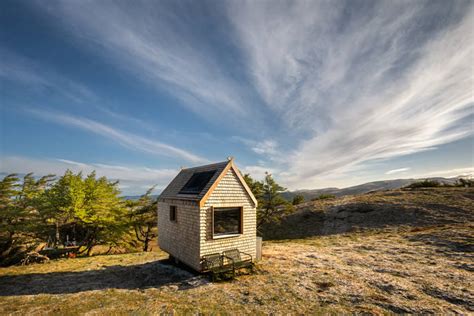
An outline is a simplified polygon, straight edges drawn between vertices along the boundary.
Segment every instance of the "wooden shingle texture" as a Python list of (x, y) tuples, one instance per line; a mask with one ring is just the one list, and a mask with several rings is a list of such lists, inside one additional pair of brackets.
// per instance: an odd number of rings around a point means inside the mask
[[(250, 190), (238, 172), (232, 160), (194, 168), (183, 169), (160, 195), (158, 202), (158, 240), (160, 248), (197, 271), (201, 270), (201, 257), (206, 254), (217, 253), (236, 248), (251, 255), (254, 259), (256, 255), (256, 201)], [(212, 236), (212, 207), (242, 207), (243, 211), (242, 226), (242, 234), (223, 238), (217, 238)], [(215, 169), (216, 172), (201, 192), (195, 195), (182, 194), (178, 193), (194, 173), (210, 171)], [(169, 214), (170, 206), (177, 206), (177, 221), (170, 221)]]

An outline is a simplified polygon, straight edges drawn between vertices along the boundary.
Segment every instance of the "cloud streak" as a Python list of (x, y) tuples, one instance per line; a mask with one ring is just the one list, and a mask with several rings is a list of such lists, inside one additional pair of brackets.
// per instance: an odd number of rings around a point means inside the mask
[(217, 117), (217, 114), (230, 113), (241, 117), (252, 108), (248, 106), (248, 94), (242, 82), (234, 78), (235, 72), (226, 65), (226, 57), (216, 52), (213, 48), (216, 44), (198, 40), (206, 33), (206, 20), (201, 21), (198, 27), (191, 23), (200, 19), (186, 10), (176, 11), (178, 7), (171, 2), (163, 1), (158, 4), (147, 1), (137, 1), (132, 4), (120, 1), (78, 2), (51, 1), (46, 5), (42, 2), (37, 6), (59, 19), (75, 38), (86, 42), (91, 50), (133, 74), (147, 84), (180, 100), (185, 107), (204, 117)]
[(137, 150), (147, 153), (160, 156), (176, 157), (195, 163), (203, 163), (208, 162), (208, 160), (185, 150), (160, 142), (153, 140), (134, 134), (119, 130), (110, 126), (93, 120), (81, 117), (75, 117), (70, 115), (57, 113), (46, 113), (35, 110), (29, 110), (29, 112), (43, 119), (64, 125), (71, 126), (93, 133), (112, 140), (126, 148)]
[(385, 174), (388, 175), (404, 172), (409, 170), (412, 168), (401, 168), (397, 169), (393, 169), (386, 172)]
[(230, 138), (233, 140), (241, 143), (247, 146), (251, 150), (255, 153), (259, 155), (264, 155), (270, 157), (270, 159), (278, 155), (278, 144), (276, 140), (270, 139), (266, 139), (259, 141), (254, 140), (239, 136), (233, 136)]
[(262, 1), (235, 4), (230, 10), (234, 24), (249, 61), (249, 71), (262, 98), (275, 114), (286, 119), (287, 127), (305, 130), (309, 135), (290, 153), (284, 153), (289, 169), (283, 174), (291, 187), (311, 187), (324, 176), (344, 173), (358, 165), (377, 159), (385, 159), (431, 149), (438, 145), (454, 141), (472, 134), (472, 125), (465, 120), (473, 113), (473, 43), (471, 39), (473, 26), (473, 8), (468, 2), (459, 2), (448, 11), (441, 3), (423, 2), (412, 3), (396, 2), (376, 2), (357, 8), (346, 2), (329, 3), (314, 1), (277, 2)]
[[(473, 4), (469, 0), (447, 4), (443, 1), (394, 2), (390, 1), (334, 1), (262, 1), (227, 1), (211, 6), (205, 3), (198, 9), (187, 3), (177, 6), (163, 0), (158, 4), (151, 2), (77, 2), (54, 1), (42, 6), (61, 21), (61, 30), (65, 26), (76, 40), (148, 84), (177, 98), (190, 110), (207, 119), (225, 115), (226, 121), (218, 123), (225, 129), (230, 124), (250, 126), (256, 140), (244, 142), (256, 155), (270, 155), (269, 168), (283, 171), (277, 174), (289, 188), (311, 188), (324, 179), (341, 177), (372, 162), (429, 150), (473, 134), (472, 119), (474, 115), (473, 78), (474, 43), (472, 37), (474, 26)], [(99, 134), (127, 147), (146, 152), (180, 157), (196, 163), (205, 159), (184, 150), (122, 131), (89, 119), (53, 114), (50, 119)], [(270, 125), (256, 124), (257, 113), (268, 113)], [(278, 135), (289, 137), (284, 142)]]
[(436, 170), (418, 174), (414, 177), (418, 178), (437, 177), (461, 177), (472, 178), (474, 175), (474, 167), (470, 166), (472, 167), (458, 168), (442, 170)]

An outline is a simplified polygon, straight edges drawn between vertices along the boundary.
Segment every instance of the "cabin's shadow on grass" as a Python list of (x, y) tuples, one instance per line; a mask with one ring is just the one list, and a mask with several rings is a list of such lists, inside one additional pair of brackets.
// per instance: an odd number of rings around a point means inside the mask
[(45, 294), (68, 294), (94, 290), (117, 289), (133, 289), (160, 288), (164, 286), (171, 285), (177, 286), (177, 290), (182, 290), (200, 286), (206, 282), (205, 277), (201, 276), (182, 266), (177, 266), (173, 264), (168, 260), (162, 260), (136, 265), (122, 266), (118, 265), (114, 266), (106, 266), (98, 270), (94, 270), (71, 272), (61, 272), (37, 273), (9, 276), (0, 276), (0, 296), (28, 295)]

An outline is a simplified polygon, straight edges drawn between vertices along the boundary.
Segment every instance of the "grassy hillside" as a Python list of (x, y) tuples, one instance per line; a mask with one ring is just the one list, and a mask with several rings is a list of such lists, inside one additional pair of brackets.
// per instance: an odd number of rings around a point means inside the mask
[(414, 227), (420, 227), (445, 224), (465, 223), (474, 221), (473, 201), (474, 197), (474, 189), (469, 188), (441, 187), (436, 188), (402, 189), (369, 193), (338, 198), (313, 201), (298, 205), (296, 212), (286, 217), (280, 224), (263, 227), (264, 239), (290, 239), (335, 234), (367, 229), (396, 228), (403, 226)]
[(474, 250), (473, 202), (474, 193), (472, 189), (446, 188), (406, 191), (399, 190), (307, 203), (273, 229), (273, 239), (264, 242), (263, 259), (258, 265), (258, 272), (253, 275), (242, 275), (232, 282), (209, 283), (207, 279), (170, 265), (163, 252), (116, 255), (53, 261), (43, 265), (19, 266), (0, 269), (0, 314), (81, 314), (85, 313), (116, 314), (198, 313), (250, 313), (263, 314), (275, 312), (297, 314), (305, 313), (348, 312), (374, 313), (401, 312), (451, 314), (455, 313), (468, 314), (474, 312), (474, 283), (472, 254)]

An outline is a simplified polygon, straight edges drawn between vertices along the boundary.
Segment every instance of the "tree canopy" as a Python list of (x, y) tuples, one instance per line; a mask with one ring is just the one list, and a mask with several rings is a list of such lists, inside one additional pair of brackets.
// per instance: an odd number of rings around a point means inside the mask
[(257, 231), (263, 225), (268, 223), (277, 222), (285, 215), (293, 211), (293, 206), (280, 194), (287, 190), (277, 183), (271, 174), (267, 172), (264, 179), (261, 181), (256, 181), (248, 174), (244, 174), (244, 179), (258, 201), (257, 216)]
[(127, 202), (121, 195), (117, 181), (110, 181), (104, 177), (98, 177), (94, 171), (87, 176), (67, 170), (64, 174), (56, 179), (52, 174), (38, 179), (31, 174), (26, 174), (22, 179), (14, 174), (5, 176), (0, 182), (0, 265), (7, 265), (18, 262), (28, 252), (34, 249), (40, 244), (55, 248), (62, 246), (79, 246), (79, 253), (90, 254), (93, 247), (97, 245), (104, 245), (110, 248), (118, 246), (135, 246), (139, 243), (144, 243), (143, 249), (148, 251), (150, 241), (156, 237), (156, 201), (151, 198), (152, 188), (136, 202)]

